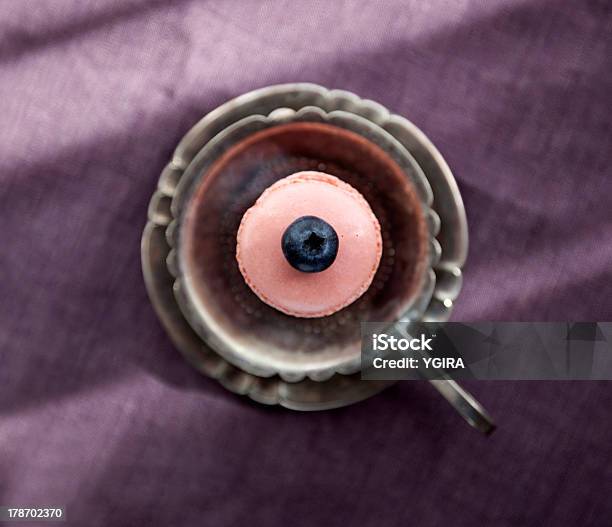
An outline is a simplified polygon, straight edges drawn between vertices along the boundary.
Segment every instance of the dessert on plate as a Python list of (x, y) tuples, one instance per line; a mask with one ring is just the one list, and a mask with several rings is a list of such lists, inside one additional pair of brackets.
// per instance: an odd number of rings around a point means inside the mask
[(281, 179), (266, 189), (251, 208), (246, 211), (238, 229), (236, 255), (240, 271), (249, 287), (263, 302), (288, 315), (306, 318), (322, 317), (333, 314), (358, 299), (369, 287), (379, 266), (382, 252), (381, 227), (365, 198), (348, 183), (326, 173), (314, 171), (302, 171)]

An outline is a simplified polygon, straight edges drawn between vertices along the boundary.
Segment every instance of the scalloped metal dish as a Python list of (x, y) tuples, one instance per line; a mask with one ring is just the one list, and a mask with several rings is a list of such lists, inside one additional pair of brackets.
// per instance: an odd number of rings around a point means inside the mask
[[(255, 115), (264, 119), (268, 116), (283, 117), (282, 108), (297, 112), (307, 107), (319, 108), (322, 113), (342, 112), (355, 115), (392, 136), (402, 148), (409, 152), (426, 178), (424, 188), (427, 195), (430, 187), (439, 221), (432, 215), (432, 234), (438, 231), (439, 254), (431, 261), (436, 284), (419, 316), (424, 320), (448, 320), (453, 303), (461, 288), (461, 268), (466, 258), (468, 241), (466, 218), (461, 198), (451, 171), (438, 151), (419, 129), (404, 118), (394, 115), (377, 103), (362, 99), (346, 91), (330, 90), (311, 84), (290, 84), (269, 87), (248, 93), (226, 103), (207, 115), (189, 131), (177, 147), (172, 160), (163, 171), (149, 207), (148, 220), (142, 239), (142, 260), (144, 277), (151, 300), (164, 326), (175, 344), (185, 357), (201, 372), (220, 381), (229, 390), (266, 404), (278, 404), (295, 410), (316, 410), (348, 405), (376, 394), (393, 382), (361, 381), (359, 373), (349, 375), (335, 374), (326, 380), (316, 381), (307, 378), (296, 382), (287, 382), (279, 376), (263, 377), (251, 374), (233, 365), (207, 345), (185, 319), (173, 293), (174, 276), (168, 271), (166, 262), (171, 249), (166, 236), (166, 229), (174, 219), (175, 208), (171, 204), (183, 177), (198, 154), (216, 135), (244, 118)], [(445, 395), (442, 389), (434, 384)]]
[[(270, 116), (251, 115), (240, 120), (218, 134), (204, 146), (188, 166), (180, 180), (172, 201), (171, 211), (174, 218), (167, 230), (167, 240), (172, 248), (167, 259), (169, 271), (176, 277), (174, 292), (182, 312), (198, 335), (227, 360), (241, 369), (255, 375), (264, 376), (278, 375), (289, 382), (296, 382), (307, 377), (318, 381), (327, 379), (336, 373), (351, 374), (360, 370), (360, 354), (357, 349), (350, 359), (335, 356), (334, 361), (324, 360), (315, 353), (311, 354), (309, 362), (292, 365), (289, 359), (284, 365), (277, 365), (272, 354), (266, 353), (270, 348), (269, 344), (260, 347), (258, 353), (250, 353), (250, 348), (240, 353), (233, 345), (224, 343), (224, 333), (214, 330), (205, 306), (200, 303), (197, 295), (193, 295), (185, 272), (181, 270), (179, 243), (180, 222), (192, 191), (202, 183), (209, 168), (222, 153), (245, 137), (260, 130), (292, 122), (324, 122), (358, 133), (384, 149), (402, 168), (404, 173), (408, 175), (419, 193), (429, 231), (429, 267), (424, 274), (419, 293), (400, 315), (398, 320), (421, 320), (428, 306), (433, 293), (436, 276), (432, 269), (440, 260), (441, 248), (435, 237), (439, 233), (440, 219), (432, 206), (433, 194), (426, 177), (414, 159), (392, 136), (369, 121), (357, 115), (342, 111), (334, 111), (329, 114), (317, 107), (306, 107), (296, 111), (287, 108), (274, 110)], [(210, 338), (214, 333), (215, 339), (211, 343)], [(285, 351), (290, 358), (293, 353)]]

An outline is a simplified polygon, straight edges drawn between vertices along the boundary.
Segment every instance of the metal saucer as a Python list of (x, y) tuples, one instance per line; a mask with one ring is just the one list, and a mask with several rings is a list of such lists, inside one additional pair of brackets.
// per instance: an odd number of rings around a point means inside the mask
[[(453, 303), (461, 288), (461, 268), (466, 258), (468, 241), (466, 217), (459, 192), (449, 167), (435, 147), (418, 128), (404, 118), (394, 115), (377, 103), (362, 99), (347, 91), (331, 90), (312, 84), (288, 84), (273, 86), (250, 92), (228, 102), (209, 113), (189, 131), (177, 147), (170, 163), (164, 168), (149, 207), (148, 220), (142, 239), (142, 264), (147, 290), (158, 316), (175, 345), (193, 366), (206, 375), (217, 379), (229, 390), (265, 404), (276, 404), (296, 410), (317, 410), (345, 406), (372, 396), (393, 383), (386, 381), (361, 381), (359, 373), (345, 375), (332, 372), (326, 380), (315, 380), (307, 377), (291, 383), (276, 374), (266, 377), (249, 373), (229, 362), (204, 342), (188, 322), (176, 300), (173, 290), (174, 277), (168, 270), (174, 263), (168, 238), (172, 239), (172, 227), (167, 235), (166, 231), (174, 219), (172, 202), (184, 174), (192, 173), (190, 166), (200, 151), (218, 134), (237, 122), (250, 116), (283, 118), (285, 109), (297, 112), (307, 107), (317, 108), (326, 113), (337, 111), (357, 116), (390, 135), (412, 156), (425, 176), (433, 195), (433, 206), (439, 220), (435, 226), (440, 253), (433, 263), (435, 284), (420, 316), (425, 321), (443, 321), (449, 318)], [(451, 379), (443, 381), (432, 381), (433, 385), (469, 423), (485, 433), (490, 432), (494, 426), (486, 411), (466, 392)]]

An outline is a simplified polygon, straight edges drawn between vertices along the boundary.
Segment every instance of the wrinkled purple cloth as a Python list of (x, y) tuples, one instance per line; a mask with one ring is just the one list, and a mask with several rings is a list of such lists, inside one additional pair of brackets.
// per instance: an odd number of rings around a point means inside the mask
[(239, 93), (270, 84), (303, 80), (349, 90), (378, 101), (415, 122), (437, 144), (457, 176), (469, 217), (471, 244), (463, 291), (454, 311), (454, 320), (612, 320), (612, 4), (606, 0), (555, 0), (311, 1), (0, 0), (0, 279), (0, 505), (65, 505), (70, 526), (144, 525), (443, 526), (612, 526), (612, 382), (475, 382), (467, 385), (497, 419), (500, 429), (489, 439), (468, 427), (426, 383), (404, 382), (365, 402), (340, 410), (306, 414), (259, 406), (230, 393), (192, 370), (174, 349), (153, 312), (141, 278), (139, 244), (149, 198), (177, 140), (206, 112)]

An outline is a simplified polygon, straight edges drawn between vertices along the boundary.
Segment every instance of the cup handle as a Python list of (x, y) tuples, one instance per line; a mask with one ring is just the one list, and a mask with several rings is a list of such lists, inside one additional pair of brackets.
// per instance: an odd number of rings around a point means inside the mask
[[(422, 377), (429, 381), (432, 385), (470, 425), (486, 435), (490, 435), (497, 428), (492, 418), (480, 403), (467, 391), (462, 387), (447, 373), (444, 370), (436, 369), (435, 380), (421, 372)], [(408, 326), (395, 326), (403, 336), (410, 336)], [(432, 357), (425, 351), (420, 349), (420, 354), (425, 357)]]
[(432, 385), (470, 425), (486, 435), (492, 434), (496, 426), (491, 416), (475, 398), (455, 381), (451, 378), (445, 379), (430, 379), (429, 381)]

